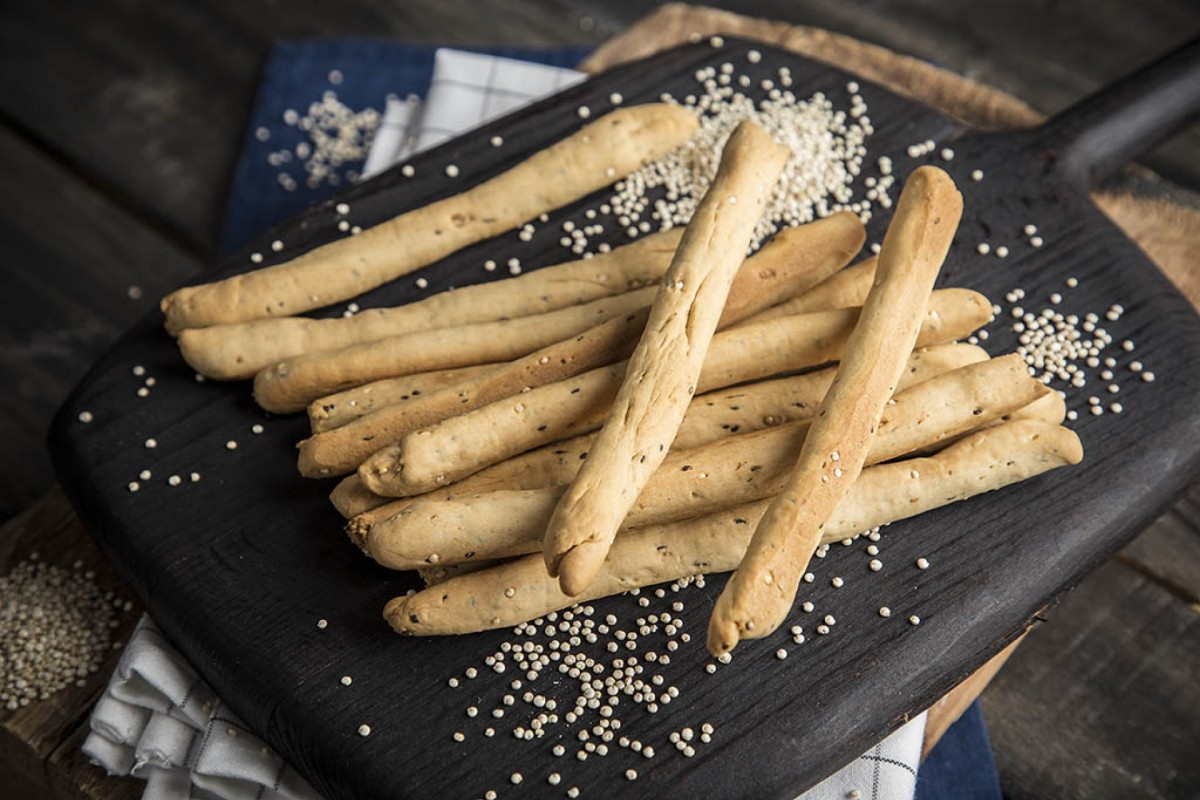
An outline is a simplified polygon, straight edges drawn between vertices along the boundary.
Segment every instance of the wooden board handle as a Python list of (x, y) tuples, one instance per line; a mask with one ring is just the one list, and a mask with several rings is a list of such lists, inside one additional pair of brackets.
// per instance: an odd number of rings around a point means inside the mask
[(1057, 170), (1081, 190), (1100, 183), (1127, 162), (1151, 150), (1200, 116), (1200, 39), (1198, 35), (1161, 58), (1074, 104), (1044, 124), (1035, 134), (1037, 144), (1057, 161)]

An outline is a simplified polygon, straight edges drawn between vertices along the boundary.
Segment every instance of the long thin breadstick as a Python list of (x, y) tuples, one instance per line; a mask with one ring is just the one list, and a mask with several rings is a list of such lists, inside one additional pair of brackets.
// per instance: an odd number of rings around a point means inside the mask
[(686, 141), (698, 127), (697, 116), (679, 105), (653, 104), (616, 109), (508, 170), (457, 195), (405, 213), (354, 236), (333, 242), (285, 263), (213, 283), (180, 289), (162, 300), (167, 330), (173, 333), (191, 328), (297, 314), (355, 296), (442, 258), (466, 246), (499, 235), (534, 217), (590, 194)]
[(514, 359), (554, 342), (568, 338), (608, 319), (627, 314), (649, 304), (656, 290), (653, 286), (538, 315), (460, 326), (451, 335), (440, 329), (421, 331), (373, 342), (367, 342), (340, 349), (293, 357), (261, 370), (254, 379), (254, 399), (265, 409), (277, 414), (303, 410), (315, 399), (349, 387), (388, 377)]
[[(372, 492), (392, 496), (411, 496), (444, 485), (505, 459), (550, 442), (595, 430), (603, 421), (620, 386), (626, 367), (624, 363), (603, 367), (446, 420), (434, 426), (405, 436), (399, 443), (376, 452), (359, 467), (358, 474)], [(735, 328), (715, 335), (696, 388), (702, 392), (837, 360), (858, 317), (858, 308), (805, 314)], [(959, 339), (991, 319), (991, 304), (983, 295), (966, 289), (947, 289), (934, 292), (917, 341), (920, 347)], [(907, 360), (900, 357), (896, 362), (901, 369)]]
[(817, 286), (804, 293), (765, 310), (741, 323), (747, 324), (815, 311), (842, 308), (860, 307), (865, 300), (874, 278), (878, 258), (873, 256), (834, 274)]
[[(747, 432), (812, 417), (831, 382), (836, 369), (832, 367), (798, 375), (744, 386), (730, 392), (719, 391), (697, 396), (690, 404), (672, 450), (698, 447), (740, 432)], [(454, 496), (506, 489), (535, 489), (565, 484), (574, 478), (595, 437), (595, 433), (549, 444), (495, 464), (421, 498)], [(930, 346), (913, 352), (897, 390), (899, 391), (960, 367), (987, 360), (987, 353), (977, 346), (957, 343)], [(411, 501), (378, 496), (365, 487), (356, 474), (340, 482), (330, 499), (345, 518), (355, 517), (353, 524), (361, 530), (404, 509)], [(1061, 422), (1062, 414), (1050, 421)]]
[[(414, 569), (430, 564), (448, 564), (475, 559), (498, 558), (534, 552), (563, 490), (562, 486), (521, 491), (503, 490), (436, 500), (420, 497), (400, 513), (374, 526), (365, 538), (366, 550), (382, 564), (393, 569)], [(632, 529), (706, 514), (776, 494), (786, 480), (810, 423), (805, 421), (725, 438), (695, 449), (672, 451), (646, 484), (622, 523), (621, 535)], [(1021, 356), (1014, 354), (948, 372), (897, 393), (885, 410), (865, 461), (866, 465), (886, 461), (933, 446), (995, 421), (1051, 391), (1029, 375)]]
[(611, 411), (586, 461), (560, 501), (546, 529), (544, 554), (549, 574), (558, 577), (565, 593), (578, 594), (596, 575), (628, 509), (666, 455), (692, 396), (734, 276), (745, 257), (754, 228), (791, 152), (758, 126), (748, 121), (740, 124), (725, 144), (718, 171), (693, 216), (652, 307), (646, 329), (630, 361)]
[[(731, 434), (744, 433), (808, 418), (814, 415), (836, 372), (835, 366), (803, 374), (749, 384), (699, 395), (691, 402), (671, 449), (687, 449), (699, 446)], [(946, 372), (986, 360), (989, 356), (981, 347), (953, 342), (919, 349), (910, 356), (897, 392)]]
[(344, 348), (351, 345), (431, 329), (446, 329), (468, 324), (535, 315), (591, 301), (656, 283), (668, 266), (682, 232), (675, 230), (657, 233), (586, 260), (582, 259), (531, 271), (515, 278), (464, 287), (397, 307), (366, 309), (352, 316), (326, 319), (285, 317), (183, 330), (177, 340), (184, 360), (198, 372), (210, 378), (229, 380), (250, 378), (261, 369), (292, 356)]
[(315, 432), (335, 429), (380, 409), (404, 404), (449, 386), (454, 386), (472, 377), (497, 368), (501, 364), (491, 363), (459, 368), (419, 373), (376, 381), (315, 400), (308, 406), (310, 425)]
[[(609, 320), (565, 341), (553, 343), (524, 357), (415, 402), (380, 411), (336, 431), (319, 434), (300, 444), (299, 467), (303, 475), (314, 477), (348, 472), (357, 468), (369, 455), (400, 440), (405, 434), (490, 403), (629, 357), (645, 325), (648, 308)], [(847, 212), (811, 224), (784, 230), (744, 263), (734, 279), (719, 326), (730, 325), (769, 306), (779, 296), (806, 290), (842, 267), (861, 247), (866, 232), (859, 220)]]
[(886, 403), (895, 390), (904, 362), (916, 343), (932, 286), (953, 238), (962, 209), (962, 199), (948, 175), (934, 167), (920, 167), (909, 176), (883, 243), (874, 281), (831, 388), (805, 441), (789, 481), (759, 524), (743, 562), (726, 585), (713, 610), (708, 629), (708, 651), (717, 656), (728, 652), (743, 638), (760, 638), (774, 631), (788, 615), (802, 574), (817, 546), (828, 519), (859, 474)]
[[(729, 571), (740, 564), (754, 529), (770, 501), (764, 500), (704, 517), (632, 531), (617, 538), (600, 573), (580, 596), (568, 596), (547, 576), (540, 555), (535, 554), (447, 581), (434, 589), (391, 600), (384, 609), (384, 617), (397, 633), (413, 635), (463, 634), (514, 625), (578, 603), (697, 574)], [(1083, 459), (1078, 437), (1066, 428), (1023, 420), (980, 431), (929, 458), (909, 459), (865, 468), (820, 533), (820, 542), (828, 543), (1021, 481)]]

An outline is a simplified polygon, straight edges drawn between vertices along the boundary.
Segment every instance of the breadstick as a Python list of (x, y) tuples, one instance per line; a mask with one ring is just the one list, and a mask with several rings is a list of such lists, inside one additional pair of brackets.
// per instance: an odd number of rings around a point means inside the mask
[[(694, 448), (736, 434), (811, 417), (833, 378), (835, 367), (795, 376), (743, 386), (729, 393), (717, 392), (697, 396), (690, 404), (671, 450)], [(547, 445), (492, 465), (440, 490), (420, 496), (431, 499), (443, 491), (457, 495), (509, 489), (535, 489), (565, 484), (572, 480), (596, 437), (594, 433)], [(974, 345), (956, 343), (930, 346), (914, 352), (900, 382), (898, 391), (960, 367), (987, 360), (987, 353)], [(398, 512), (410, 504), (408, 500), (394, 500), (371, 492), (355, 474), (342, 481), (331, 495), (331, 500), (345, 518), (355, 517), (354, 524), (365, 528)], [(728, 398), (737, 398), (737, 407), (726, 411)], [(1061, 414), (1049, 422), (1062, 422)], [(730, 425), (729, 419), (743, 421)]]
[(877, 258), (873, 256), (835, 273), (820, 284), (805, 292), (765, 310), (739, 323), (746, 324), (778, 318), (800, 313), (831, 309), (858, 307), (863, 304), (875, 275)]
[(464, 247), (507, 232), (526, 221), (592, 193), (688, 140), (699, 124), (695, 115), (678, 105), (654, 104), (616, 109), (510, 169), (459, 194), (407, 212), (355, 235), (323, 246), (282, 264), (200, 286), (186, 287), (167, 296), (161, 303), (168, 331), (297, 314), (355, 296), (436, 261)]
[(456, 385), (474, 376), (497, 368), (501, 364), (491, 363), (453, 369), (432, 371), (376, 381), (314, 400), (308, 407), (310, 425), (315, 433), (335, 429), (382, 408), (404, 404), (449, 386)]
[(544, 554), (549, 574), (558, 577), (565, 593), (578, 594), (597, 573), (629, 507), (665, 457), (692, 396), (734, 276), (744, 259), (753, 230), (790, 151), (753, 122), (742, 122), (726, 142), (717, 173), (692, 218), (652, 307), (643, 337), (631, 357), (618, 394), (590, 454), (556, 508), (546, 530)]
[(785, 488), (773, 502), (758, 527), (743, 562), (726, 585), (713, 610), (708, 629), (708, 650), (715, 655), (727, 654), (741, 638), (759, 638), (775, 631), (790, 610), (800, 579), (818, 543), (827, 520), (859, 474), (888, 398), (893, 394), (906, 358), (915, 345), (933, 284), (949, 247), (961, 215), (962, 199), (949, 176), (936, 167), (919, 167), (907, 180), (882, 246), (874, 281), (829, 392), (824, 399)]
[[(552, 441), (595, 430), (601, 424), (620, 385), (626, 365), (622, 363), (584, 373), (569, 380), (537, 388), (519, 397), (494, 403), (408, 435), (397, 444), (382, 449), (363, 462), (357, 472), (371, 492), (392, 496), (412, 496), (452, 482), (480, 469)], [(715, 335), (698, 382), (698, 391), (702, 392), (837, 360), (858, 316), (858, 308), (799, 315), (731, 329)], [(966, 289), (947, 289), (934, 292), (917, 342), (920, 347), (959, 339), (991, 319), (991, 303), (982, 295)]]
[[(618, 536), (600, 573), (580, 596), (569, 597), (547, 576), (540, 555), (534, 554), (440, 584), (436, 589), (390, 600), (383, 615), (397, 633), (412, 635), (462, 634), (514, 625), (578, 603), (702, 573), (726, 572), (739, 566), (756, 525), (771, 501), (764, 500), (700, 518), (654, 526)], [(853, 537), (865, 531), (1012, 484), (1082, 460), (1082, 449), (1076, 435), (1069, 430), (1039, 422), (1015, 422), (980, 431), (933, 456), (878, 465), (864, 470), (821, 531), (820, 542), (830, 543)]]
[(315, 399), (349, 387), (388, 377), (513, 359), (555, 342), (568, 338), (608, 319), (629, 313), (649, 304), (656, 291), (655, 286), (641, 289), (538, 315), (460, 326), (452, 334), (440, 329), (421, 331), (374, 342), (367, 342), (340, 349), (293, 357), (260, 371), (254, 379), (254, 398), (264, 409), (278, 414), (302, 410)]
[(370, 455), (398, 441), (407, 434), (449, 418), (516, 395), (527, 390), (568, 379), (582, 372), (628, 358), (646, 324), (648, 305), (604, 322), (568, 339), (550, 344), (527, 355), (410, 402), (386, 407), (342, 427), (316, 435), (299, 443), (299, 471), (307, 477), (321, 477), (354, 471)]
[[(369, 455), (400, 440), (404, 434), (527, 390), (569, 378), (590, 369), (629, 357), (644, 327), (648, 309), (612, 319), (565, 341), (554, 343), (495, 370), (410, 404), (384, 409), (338, 431), (320, 434), (300, 444), (300, 471), (310, 477), (344, 473), (357, 468)], [(789, 228), (775, 237), (746, 262), (734, 278), (729, 299), (721, 315), (721, 325), (732, 324), (769, 306), (779, 296), (808, 289), (844, 265), (865, 240), (865, 230), (855, 216), (845, 213), (807, 225)]]
[[(836, 372), (835, 366), (800, 375), (748, 384), (724, 391), (720, 390), (697, 396), (690, 404), (671, 449), (690, 449), (730, 434), (745, 433), (810, 417), (815, 413)], [(984, 349), (972, 345), (953, 343), (919, 349), (912, 354), (897, 390), (901, 390), (948, 371), (988, 359)]]
[[(383, 565), (395, 569), (413, 569), (429, 564), (455, 563), (476, 558), (497, 558), (533, 552), (563, 490), (562, 486), (522, 491), (505, 490), (432, 499), (426, 494), (399, 513), (375, 525), (366, 533), (366, 550)], [(633, 503), (621, 527), (622, 536), (629, 529), (703, 515), (779, 493), (811, 423), (804, 421), (722, 439), (698, 448), (671, 452)], [(950, 371), (897, 393), (885, 410), (864, 463), (875, 464), (933, 446), (994, 421), (1051, 391), (1028, 374), (1021, 356), (1014, 354)]]
[(586, 260), (582, 259), (531, 271), (515, 278), (468, 286), (396, 307), (366, 309), (352, 316), (324, 319), (285, 317), (183, 330), (177, 340), (184, 360), (199, 373), (218, 380), (248, 379), (261, 369), (293, 356), (337, 349), (424, 330), (456, 328), (461, 325), (536, 315), (591, 301), (656, 283), (667, 267), (681, 234), (678, 230), (657, 233)]

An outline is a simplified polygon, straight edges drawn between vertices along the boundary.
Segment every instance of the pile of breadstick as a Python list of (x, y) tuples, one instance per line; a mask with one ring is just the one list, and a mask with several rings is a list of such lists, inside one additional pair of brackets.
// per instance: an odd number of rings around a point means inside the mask
[(775, 630), (787, 616), (810, 558), (818, 546), (1082, 460), (1080, 441), (1063, 426), (1063, 399), (1030, 376), (1018, 355), (991, 358), (978, 347), (958, 343), (991, 319), (991, 303), (976, 291), (932, 288), (961, 215), (961, 198), (949, 177), (932, 166), (917, 169), (905, 185), (879, 255), (848, 266), (866, 241), (862, 223), (847, 212), (782, 231), (747, 258), (754, 228), (791, 152), (750, 121), (739, 126), (724, 146), (718, 171), (686, 229), (664, 231), (589, 258), (346, 318), (314, 319), (294, 315), (349, 298), (585, 196), (687, 141), (697, 125), (690, 112), (669, 104), (619, 109), (487, 182), (281, 264), (175, 293), (162, 301), (167, 323), (189, 364), (208, 378), (254, 380), (255, 399), (268, 411), (308, 411), (313, 435), (299, 444), (299, 472), (308, 477), (344, 476), (330, 495), (356, 545), (384, 567), (421, 570), (434, 588), (391, 600), (383, 614), (397, 632), (422, 635), (463, 633), (517, 624), (578, 602), (701, 573), (735, 571), (713, 610), (707, 645), (715, 655)]

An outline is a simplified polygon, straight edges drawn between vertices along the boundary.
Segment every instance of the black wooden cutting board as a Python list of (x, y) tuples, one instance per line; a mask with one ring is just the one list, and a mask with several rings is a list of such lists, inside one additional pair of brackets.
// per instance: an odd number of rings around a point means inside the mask
[[(1195, 48), (1038, 131), (982, 135), (921, 105), (860, 81), (875, 129), (857, 192), (887, 154), (901, 178), (921, 163), (936, 162), (954, 175), (965, 197), (964, 219), (939, 284), (975, 287), (1002, 307), (985, 344), (996, 355), (1016, 346), (1006, 294), (1020, 287), (1023, 307), (1039, 314), (1057, 291), (1063, 313), (1096, 312), (1115, 340), (1100, 356), (1117, 360), (1110, 381), (1088, 367), (1088, 386), (1068, 394), (1086, 454), (1083, 464), (885, 528), (879, 543), (884, 569), (870, 572), (865, 541), (834, 547), (800, 597), (815, 603), (816, 613), (793, 612), (809, 640), (796, 646), (786, 632), (740, 646), (732, 662), (709, 674), (703, 643), (708, 610), (725, 580), (719, 576), (658, 599), (652, 592), (594, 602), (594, 620), (615, 614), (618, 628), (637, 630), (639, 617), (665, 612), (684, 619), (690, 638), (663, 663), (644, 660), (652, 648), (664, 652), (665, 633), (645, 635), (635, 655), (679, 694), (653, 714), (628, 699), (617, 709), (623, 725), (606, 756), (577, 760), (578, 732), (599, 719), (551, 725), (541, 739), (517, 740), (511, 730), (536, 714), (522, 700), (526, 690), (558, 700), (561, 715), (578, 692), (578, 681), (554, 669), (516, 690), (510, 685), (522, 675), (510, 653), (503, 675), (483, 663), (503, 642), (546, 641), (503, 631), (435, 640), (393, 636), (379, 614), (386, 600), (418, 584), (413, 577), (376, 568), (348, 542), (326, 497), (331, 485), (304, 480), (296, 473), (294, 443), (308, 433), (303, 417), (274, 418), (256, 409), (246, 384), (198, 383), (154, 313), (105, 355), (62, 407), (51, 432), (51, 449), (61, 481), (87, 525), (167, 634), (243, 719), (330, 798), (521, 796), (561, 797), (573, 785), (586, 797), (789, 797), (808, 787), (931, 703), (1018, 634), (1040, 608), (1124, 543), (1189, 480), (1200, 460), (1200, 319), (1163, 276), (1089, 201), (1084, 189), (1195, 111)], [(501, 171), (580, 126), (579, 105), (603, 112), (618, 91), (627, 104), (696, 92), (695, 71), (728, 61), (757, 82), (788, 66), (799, 98), (821, 91), (847, 109), (849, 75), (785, 52), (733, 41), (687, 46), (617, 69), (413, 159), (415, 177), (393, 170), (336, 198), (351, 205), (350, 222), (366, 227)], [(357, 301), (363, 306), (403, 303), (449, 287), (502, 277), (507, 258), (517, 256), (526, 270), (566, 259), (559, 226), (598, 204), (601, 194), (554, 213), (528, 244), (512, 233), (470, 248), (424, 270), (426, 289), (405, 278)], [(207, 278), (249, 270), (251, 250), (275, 263), (340, 235), (332, 202), (272, 232)], [(715, 725), (711, 741), (686, 758), (668, 741), (671, 731)], [(612, 632), (579, 649), (610, 665)], [(617, 745), (622, 734), (655, 747), (653, 759)], [(1095, 417), (1087, 409), (1091, 395), (1124, 408)], [(931, 155), (911, 159), (906, 148), (930, 138), (938, 144)], [(880, 242), (888, 218), (876, 212), (867, 241)], [(837, 617), (829, 636), (814, 635), (825, 614)], [(1034, 248), (1022, 229), (1034, 223), (1045, 245)], [(1129, 368), (1136, 359), (1156, 375), (1150, 383)], [(515, 698), (502, 719), (492, 717), (507, 693)], [(136, 396), (148, 376), (156, 379), (147, 397)], [(1118, 320), (1104, 319), (1113, 303), (1124, 307)], [(614, 244), (624, 236), (614, 223), (607, 228)], [(487, 258), (502, 264), (494, 273), (481, 268)], [(445, 177), (452, 162), (462, 177)]]

